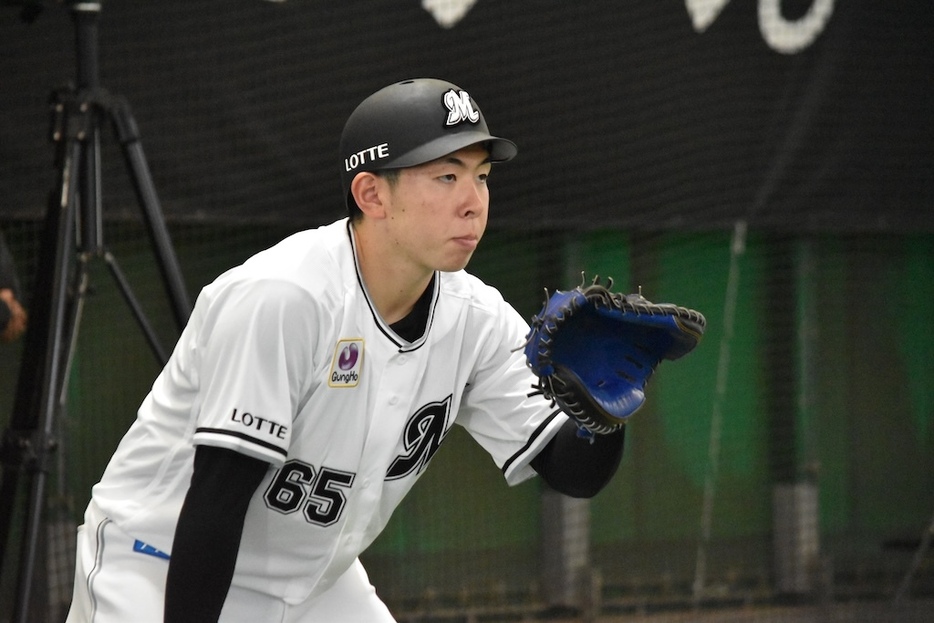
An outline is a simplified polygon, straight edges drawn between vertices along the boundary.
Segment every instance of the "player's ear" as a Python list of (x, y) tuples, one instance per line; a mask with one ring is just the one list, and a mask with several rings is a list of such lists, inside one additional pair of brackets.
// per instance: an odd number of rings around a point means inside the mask
[(350, 184), (350, 192), (357, 205), (364, 214), (372, 218), (382, 218), (385, 214), (385, 207), (383, 194), (385, 183), (380, 177), (371, 172), (361, 172), (356, 175)]

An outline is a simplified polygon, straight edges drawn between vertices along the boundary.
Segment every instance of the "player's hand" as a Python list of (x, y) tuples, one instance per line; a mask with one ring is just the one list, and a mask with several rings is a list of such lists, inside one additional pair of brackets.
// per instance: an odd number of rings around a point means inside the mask
[(7, 325), (0, 335), (0, 342), (6, 343), (11, 342), (19, 337), (25, 332), (28, 320), (28, 316), (25, 310), (16, 298), (11, 289), (0, 289), (0, 300), (7, 305), (11, 312), (11, 317)]

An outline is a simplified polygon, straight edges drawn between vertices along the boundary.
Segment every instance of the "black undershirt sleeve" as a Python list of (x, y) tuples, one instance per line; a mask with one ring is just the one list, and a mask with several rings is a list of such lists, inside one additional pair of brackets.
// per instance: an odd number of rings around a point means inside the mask
[(166, 584), (164, 622), (169, 623), (208, 623), (217, 621), (229, 589), (236, 561), (246, 513), (251, 498), (269, 467), (268, 463), (228, 449), (199, 445), (195, 450), (194, 471), (190, 486), (180, 513), (174, 539)]
[(608, 484), (618, 468), (623, 454), (625, 431), (624, 427), (613, 433), (606, 435), (594, 435), (592, 439), (585, 439), (578, 436), (578, 425), (569, 419), (553, 438), (531, 462), (532, 466), (552, 489), (569, 496), (577, 498), (589, 498), (594, 496)]

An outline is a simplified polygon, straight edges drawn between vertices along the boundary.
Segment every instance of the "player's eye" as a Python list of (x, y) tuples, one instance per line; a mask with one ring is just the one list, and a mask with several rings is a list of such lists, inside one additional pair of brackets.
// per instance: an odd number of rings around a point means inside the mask
[(457, 176), (452, 173), (448, 173), (450, 174), (444, 174), (438, 177), (438, 179), (444, 182), (454, 182), (457, 180)]

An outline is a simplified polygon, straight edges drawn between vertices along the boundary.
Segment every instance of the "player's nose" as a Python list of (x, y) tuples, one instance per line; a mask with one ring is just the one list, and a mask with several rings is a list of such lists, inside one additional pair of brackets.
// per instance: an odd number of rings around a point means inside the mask
[(481, 181), (473, 181), (475, 182), (465, 184), (460, 195), (460, 209), (461, 215), (467, 218), (473, 218), (485, 214), (488, 208), (489, 202), (489, 194), (487, 185)]

